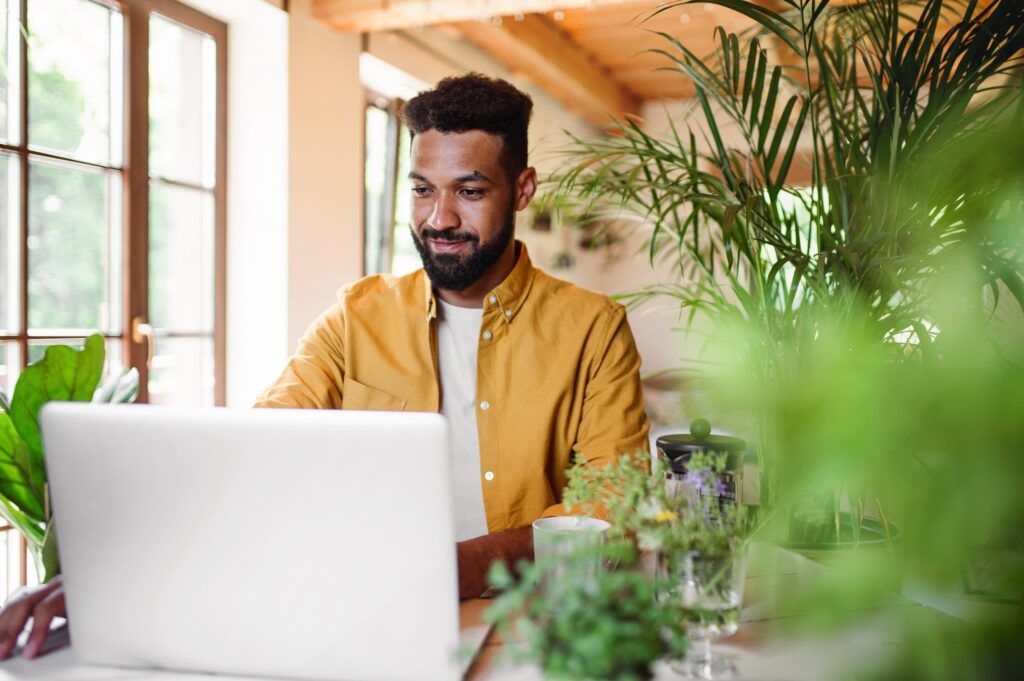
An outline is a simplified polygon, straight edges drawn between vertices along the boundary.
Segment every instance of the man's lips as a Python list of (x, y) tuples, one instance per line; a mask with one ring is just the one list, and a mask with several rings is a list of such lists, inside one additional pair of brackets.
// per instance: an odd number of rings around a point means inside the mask
[(467, 244), (471, 243), (471, 240), (467, 239), (447, 240), (449, 239), (428, 239), (435, 252), (442, 253), (453, 253), (459, 251)]

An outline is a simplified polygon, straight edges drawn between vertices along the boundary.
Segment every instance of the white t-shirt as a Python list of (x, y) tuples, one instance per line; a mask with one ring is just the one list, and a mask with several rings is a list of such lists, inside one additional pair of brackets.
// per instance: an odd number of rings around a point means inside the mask
[(439, 308), (437, 337), (441, 398), (441, 413), (449, 420), (451, 435), (451, 462), (455, 502), (456, 541), (461, 541), (487, 534), (487, 527), (481, 479), (480, 452), (476, 416), (476, 385), (478, 345), (484, 309), (456, 307), (437, 299)]

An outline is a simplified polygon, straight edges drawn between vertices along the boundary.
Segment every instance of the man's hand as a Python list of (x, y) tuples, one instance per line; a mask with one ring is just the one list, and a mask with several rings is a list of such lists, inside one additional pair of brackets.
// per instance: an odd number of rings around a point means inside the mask
[(18, 637), (31, 616), (33, 622), (32, 629), (27, 642), (22, 651), (22, 656), (27, 659), (35, 658), (48, 634), (52, 620), (56, 617), (66, 617), (65, 601), (61, 578), (59, 575), (48, 583), (29, 590), (9, 601), (0, 612), (0, 660), (7, 659), (16, 645)]
[(459, 599), (474, 598), (480, 596), (487, 588), (486, 577), (492, 563), (497, 560), (502, 559), (512, 565), (519, 559), (533, 559), (532, 530), (531, 525), (494, 533), (457, 543), (458, 572), (459, 576)]

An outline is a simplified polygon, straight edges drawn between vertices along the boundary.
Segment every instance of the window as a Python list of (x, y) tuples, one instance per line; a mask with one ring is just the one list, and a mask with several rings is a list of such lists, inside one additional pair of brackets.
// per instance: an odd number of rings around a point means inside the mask
[(0, 0), (0, 389), (10, 394), (20, 370), (54, 343), (80, 344), (86, 335), (97, 330), (107, 338), (108, 366), (133, 365), (141, 371), (140, 400), (163, 404), (223, 405), (225, 390), (225, 126), (226, 26), (174, 0)]
[(411, 185), (408, 178), (409, 172), (411, 136), (398, 115), (403, 101), (370, 94), (366, 108), (365, 133), (365, 273), (370, 274), (385, 272), (399, 274), (405, 274), (419, 267), (421, 262), (408, 232), (411, 221)]

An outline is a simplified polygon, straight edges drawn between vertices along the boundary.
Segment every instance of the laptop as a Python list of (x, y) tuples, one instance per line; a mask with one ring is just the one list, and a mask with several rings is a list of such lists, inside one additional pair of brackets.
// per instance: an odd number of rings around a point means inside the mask
[[(95, 664), (287, 678), (444, 681), (460, 678), (472, 658), (460, 646), (456, 563), (447, 422), (438, 414), (307, 410), (190, 408), (50, 402), (40, 414), (74, 652), (81, 661)], [(461, 645), (481, 646), (487, 629), (476, 628)]]

